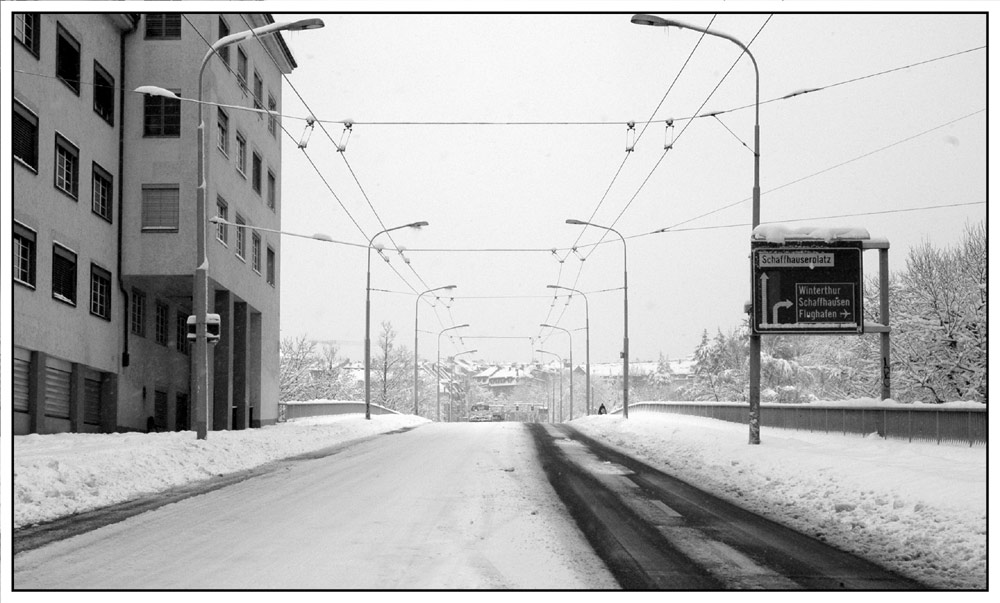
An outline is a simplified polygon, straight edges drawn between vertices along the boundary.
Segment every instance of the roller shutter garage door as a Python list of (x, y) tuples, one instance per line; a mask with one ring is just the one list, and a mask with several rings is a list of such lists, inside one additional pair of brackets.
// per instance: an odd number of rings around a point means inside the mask
[(89, 378), (85, 378), (84, 383), (84, 424), (101, 426), (101, 381)]
[(23, 412), (27, 413), (29, 410), (29, 388), (30, 352), (15, 347), (13, 359), (12, 399), (13, 409), (16, 412)]
[(44, 414), (49, 417), (65, 419), (70, 419), (70, 398), (71, 364), (67, 362), (50, 358), (47, 363), (45, 374), (45, 393)]

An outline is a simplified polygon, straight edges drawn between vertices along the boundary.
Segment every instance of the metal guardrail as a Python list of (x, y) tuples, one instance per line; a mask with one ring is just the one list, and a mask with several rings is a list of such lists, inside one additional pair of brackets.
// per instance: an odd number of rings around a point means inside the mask
[[(278, 423), (292, 419), (321, 416), (365, 413), (365, 403), (361, 401), (330, 401), (326, 402), (311, 401), (307, 402), (278, 402)], [(385, 408), (377, 404), (370, 404), (370, 411), (371, 415), (394, 414), (401, 414), (396, 411)]]
[[(794, 429), (832, 433), (868, 435), (875, 433), (884, 438), (927, 441), (950, 443), (986, 444), (988, 437), (988, 418), (986, 409), (917, 407), (905, 406), (894, 408), (877, 406), (865, 407), (856, 406), (761, 404), (760, 420), (762, 427)], [(692, 415), (739, 423), (748, 422), (749, 404), (730, 403), (643, 402), (629, 404), (631, 410)], [(613, 413), (621, 413), (617, 408)]]

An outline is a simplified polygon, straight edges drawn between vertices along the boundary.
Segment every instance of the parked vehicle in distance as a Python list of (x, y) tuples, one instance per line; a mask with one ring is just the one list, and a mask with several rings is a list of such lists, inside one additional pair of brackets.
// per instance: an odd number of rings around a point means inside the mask
[(493, 420), (493, 414), (488, 404), (474, 404), (470, 407), (469, 422), (489, 422)]

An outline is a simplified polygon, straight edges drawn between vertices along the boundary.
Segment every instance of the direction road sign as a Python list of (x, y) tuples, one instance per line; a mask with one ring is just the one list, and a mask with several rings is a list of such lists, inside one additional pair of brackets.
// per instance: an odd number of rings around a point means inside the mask
[(824, 243), (814, 241), (779, 244), (753, 241), (751, 245), (753, 303), (751, 325), (753, 334), (863, 334), (862, 245), (860, 241)]

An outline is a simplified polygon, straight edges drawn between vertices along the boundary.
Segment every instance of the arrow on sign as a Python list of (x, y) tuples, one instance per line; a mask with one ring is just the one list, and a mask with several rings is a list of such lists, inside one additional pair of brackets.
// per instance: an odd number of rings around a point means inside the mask
[(775, 304), (772, 310), (773, 320), (773, 324), (778, 324), (778, 310), (781, 308), (785, 308), (793, 306), (793, 302), (789, 300), (785, 300)]
[(761, 299), (762, 317), (761, 315), (762, 327), (768, 324), (766, 316), (767, 300), (767, 285), (768, 277), (766, 273), (762, 273), (760, 277), (761, 285)]

